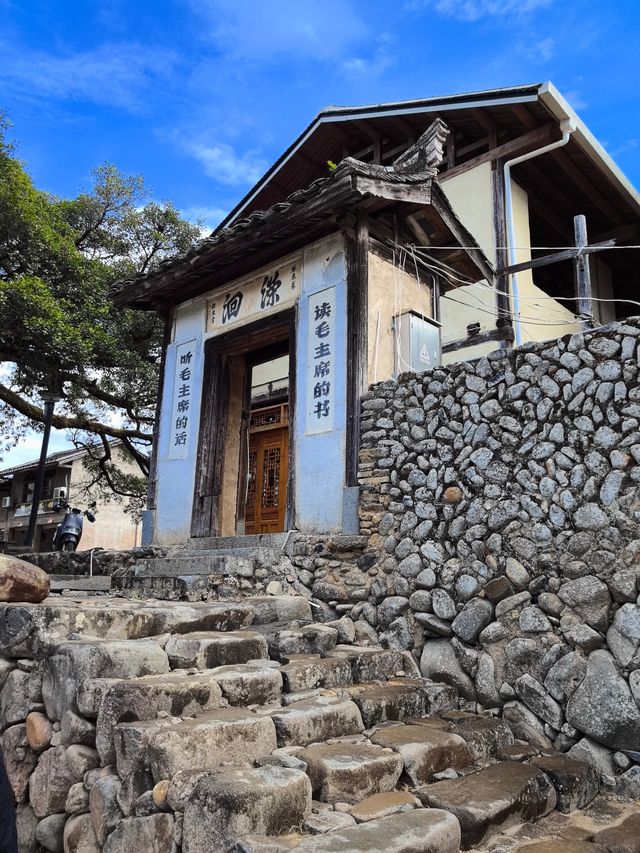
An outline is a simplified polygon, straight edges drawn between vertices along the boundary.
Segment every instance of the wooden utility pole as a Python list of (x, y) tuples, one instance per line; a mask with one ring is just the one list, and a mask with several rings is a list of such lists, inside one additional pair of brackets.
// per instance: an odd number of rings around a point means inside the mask
[(591, 281), (589, 259), (588, 255), (583, 253), (588, 244), (586, 220), (585, 216), (581, 214), (574, 217), (574, 227), (575, 243), (577, 250), (574, 261), (574, 270), (577, 307), (577, 312), (582, 328), (587, 329), (592, 327), (593, 314)]

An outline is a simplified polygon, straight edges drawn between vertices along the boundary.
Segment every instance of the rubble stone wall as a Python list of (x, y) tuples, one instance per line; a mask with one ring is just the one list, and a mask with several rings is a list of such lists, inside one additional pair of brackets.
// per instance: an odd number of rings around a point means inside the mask
[(474, 363), (462, 363), (373, 385), (362, 404), (360, 472), (362, 532), (370, 541), (358, 569), (366, 583), (352, 588), (344, 576), (316, 577), (312, 594), (332, 606), (342, 603), (360, 626), (369, 625), (389, 647), (411, 649), (425, 675), (454, 684), (470, 704), (498, 710), (530, 740), (597, 759), (603, 775), (613, 778), (640, 757), (640, 350), (640, 318), (545, 343), (527, 344), (515, 350), (500, 350)]

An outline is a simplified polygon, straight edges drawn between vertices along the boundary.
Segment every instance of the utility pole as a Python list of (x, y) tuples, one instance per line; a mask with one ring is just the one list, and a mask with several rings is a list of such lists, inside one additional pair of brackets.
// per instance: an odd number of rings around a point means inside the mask
[(44, 430), (40, 457), (36, 477), (28, 527), (24, 543), (27, 546), (32, 547), (36, 528), (38, 511), (44, 480), (47, 454), (52, 421), (54, 411), (55, 403), (61, 399), (59, 395), (49, 392), (44, 392), (40, 394), (44, 404)]

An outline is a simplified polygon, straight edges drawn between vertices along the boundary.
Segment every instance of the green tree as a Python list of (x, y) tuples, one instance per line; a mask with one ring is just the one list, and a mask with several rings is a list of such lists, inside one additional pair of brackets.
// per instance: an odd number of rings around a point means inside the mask
[[(187, 250), (199, 238), (199, 227), (183, 220), (171, 204), (153, 202), (141, 176), (125, 176), (109, 163), (94, 169), (92, 186), (72, 200), (60, 199), (37, 189), (7, 138), (8, 121), (0, 113), (0, 433), (6, 436), (5, 451), (29, 428), (39, 428), (44, 418), (38, 390), (57, 389), (64, 396), (54, 415), (53, 426), (71, 431), (75, 445), (90, 448), (89, 470), (93, 480), (104, 483), (113, 494), (139, 508), (146, 487), (161, 351), (162, 325), (154, 313), (114, 309), (108, 290), (115, 280), (149, 270), (163, 258)], [(137, 464), (139, 474), (124, 476), (111, 459), (112, 441), (118, 439)]]

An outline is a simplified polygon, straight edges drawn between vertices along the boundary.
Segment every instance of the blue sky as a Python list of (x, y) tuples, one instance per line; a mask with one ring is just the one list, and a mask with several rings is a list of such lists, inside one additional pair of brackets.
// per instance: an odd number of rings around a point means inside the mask
[[(330, 104), (353, 104), (422, 97), (548, 80), (552, 80), (636, 185), (640, 185), (640, 82), (637, 61), (640, 26), (640, 4), (635, 0), (442, 0), (251, 0), (93, 0), (0, 0), (0, 108), (7, 109), (21, 156), (39, 187), (61, 195), (73, 195), (88, 184), (91, 167), (108, 160), (127, 173), (143, 173), (157, 199), (173, 201), (190, 219), (202, 218), (212, 228), (321, 108)], [(10, 453), (2, 464), (12, 464), (34, 455), (37, 441)]]

